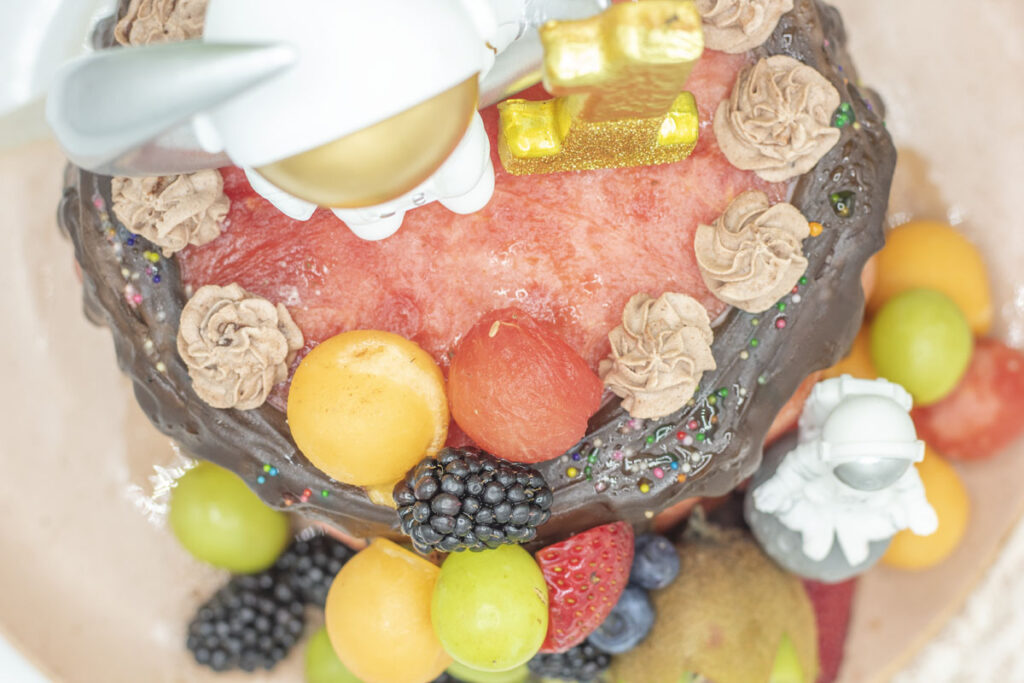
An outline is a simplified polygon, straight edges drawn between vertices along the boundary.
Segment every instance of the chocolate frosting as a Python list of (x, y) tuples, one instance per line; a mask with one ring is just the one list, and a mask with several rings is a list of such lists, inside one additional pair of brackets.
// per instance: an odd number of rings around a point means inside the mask
[(751, 313), (762, 313), (780, 300), (797, 284), (806, 271), (807, 261), (803, 254), (802, 241), (810, 235), (809, 223), (797, 208), (787, 203), (772, 204), (763, 192), (747, 191), (735, 198), (713, 225), (698, 225), (694, 240), (697, 262), (703, 279), (709, 290), (721, 301)]
[[(752, 474), (761, 462), (763, 438), (778, 411), (810, 372), (829, 366), (844, 354), (859, 329), (864, 303), (859, 277), (866, 259), (883, 245), (883, 223), (896, 154), (882, 119), (882, 105), (873, 93), (858, 89), (856, 73), (845, 49), (846, 36), (838, 11), (815, 0), (796, 0), (794, 10), (783, 16), (771, 37), (753, 53), (755, 58), (784, 53), (818, 70), (833, 84), (859, 125), (840, 128), (840, 139), (812, 170), (797, 180), (790, 201), (810, 220), (824, 223), (828, 229), (804, 243), (808, 266), (805, 283), (770, 314), (752, 314), (733, 308), (715, 325), (713, 351), (718, 369), (706, 373), (694, 397), (680, 410), (660, 420), (631, 419), (611, 394), (592, 420), (585, 440), (563, 456), (538, 465), (555, 492), (551, 520), (542, 527), (535, 543), (543, 545), (596, 525), (620, 519), (641, 523), (661, 510), (692, 496), (722, 496)], [(269, 406), (247, 411), (212, 409), (193, 393), (187, 368), (176, 352), (177, 322), (187, 298), (175, 260), (157, 262), (160, 282), (153, 282), (145, 239), (133, 236), (110, 216), (110, 179), (70, 168), (59, 213), (60, 223), (72, 239), (83, 274), (86, 313), (91, 320), (111, 327), (120, 366), (131, 376), (138, 401), (155, 426), (194, 454), (235, 470), (269, 505), (294, 509), (333, 524), (352, 535), (401, 537), (395, 510), (372, 504), (363, 490), (338, 483), (312, 467), (291, 440), (283, 413)]]
[(600, 363), (600, 374), (607, 387), (623, 399), (621, 406), (634, 418), (661, 418), (682, 408), (693, 396), (705, 371), (716, 368), (712, 352), (713, 333), (707, 311), (699, 302), (687, 295), (669, 292), (656, 299), (646, 294), (633, 295), (625, 307), (621, 324), (610, 332), (611, 356)]

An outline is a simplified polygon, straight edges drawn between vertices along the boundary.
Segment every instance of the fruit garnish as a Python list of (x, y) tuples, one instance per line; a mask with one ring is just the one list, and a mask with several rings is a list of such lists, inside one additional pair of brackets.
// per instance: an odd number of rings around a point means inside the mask
[(879, 375), (906, 388), (912, 395), (916, 405), (922, 406), (938, 402), (954, 389), (968, 367), (973, 349), (973, 339), (969, 326), (961, 311), (949, 297), (935, 290), (913, 289), (902, 293), (889, 300), (881, 309), (873, 321), (870, 334), (871, 356)]
[(588, 683), (596, 680), (607, 670), (611, 663), (611, 656), (588, 642), (584, 642), (564, 652), (558, 653), (540, 653), (528, 663), (529, 670), (536, 676), (544, 679), (552, 679)]
[(918, 288), (928, 288), (942, 292), (955, 302), (964, 314), (973, 333), (979, 336), (987, 334), (992, 324), (993, 306), (986, 266), (977, 248), (961, 234), (949, 225), (933, 221), (920, 220), (901, 225), (888, 233), (885, 247), (878, 253), (878, 272), (876, 286), (868, 304), (869, 311), (876, 312), (890, 299), (905, 291)]
[(305, 625), (304, 603), (284, 577), (274, 570), (253, 575), (242, 575), (234, 577), (209, 600), (200, 607), (188, 628), (187, 647), (197, 662), (218, 671), (237, 669), (252, 671), (258, 668), (270, 669), (286, 656), (300, 637)]
[(675, 579), (679, 572), (679, 557), (673, 544), (663, 536), (655, 534), (643, 534), (636, 537), (634, 544), (634, 555), (629, 578), (629, 582), (648, 590), (653, 590), (666, 587)]
[(970, 510), (970, 501), (966, 490), (956, 470), (934, 450), (928, 446), (924, 460), (916, 465), (924, 487), (926, 498), (937, 514), (939, 522), (937, 531), (927, 536), (918, 536), (906, 529), (896, 534), (881, 561), (888, 566), (910, 570), (925, 569), (936, 565), (948, 557), (958, 546), (966, 531)]
[(1024, 433), (1024, 420), (1020, 419), (1024, 411), (1024, 353), (1008, 347), (999, 341), (989, 339), (978, 341), (972, 360), (963, 379), (950, 395), (938, 403), (916, 410), (912, 414), (920, 436), (944, 456), (954, 460), (968, 460), (981, 459), (994, 455)]
[(602, 382), (581, 357), (546, 323), (536, 320), (518, 308), (507, 308), (484, 315), (458, 344), (453, 357), (449, 377), (449, 393), (453, 417), (462, 429), (483, 449), (501, 458), (517, 462), (534, 463), (553, 458), (573, 446), (585, 435), (588, 420), (598, 409), (603, 391)]
[(864, 325), (856, 337), (850, 350), (846, 357), (830, 368), (824, 371), (822, 378), (827, 379), (841, 376), (845, 374), (859, 379), (878, 379), (878, 374), (871, 357), (870, 338), (870, 326)]
[(563, 652), (581, 643), (608, 617), (628, 582), (634, 551), (633, 528), (627, 522), (615, 522), (590, 529), (563, 541), (546, 547), (535, 554), (546, 582), (550, 603), (549, 623), (541, 651), (546, 653)]
[(362, 681), (349, 671), (337, 656), (330, 642), (326, 629), (322, 627), (313, 634), (306, 647), (305, 662), (305, 683), (362, 683)]
[(217, 567), (241, 574), (261, 571), (272, 565), (289, 542), (289, 520), (286, 514), (268, 507), (232, 472), (207, 462), (202, 462), (179, 478), (171, 494), (168, 518), (171, 529), (183, 546), (196, 558)]
[(612, 654), (620, 654), (630, 650), (638, 644), (647, 636), (655, 621), (655, 613), (646, 590), (638, 586), (630, 585), (625, 588), (609, 615), (588, 637), (590, 643)]
[(660, 683), (679, 681), (687, 673), (715, 681), (769, 681), (784, 634), (791, 640), (808, 683), (817, 679), (817, 636), (813, 609), (801, 582), (765, 556), (746, 532), (717, 528), (702, 520), (701, 515), (691, 515), (684, 541), (678, 548), (682, 567), (679, 576), (667, 587), (649, 594), (658, 617), (646, 638), (631, 650), (614, 658), (611, 680), (633, 683)]
[(548, 614), (548, 595), (543, 576), (535, 561), (524, 549), (516, 545), (503, 545), (497, 548), (474, 553), (456, 553), (448, 556), (442, 565), (433, 598), (431, 610), (434, 628), (447, 653), (455, 660), (475, 670), (494, 672), (506, 671), (525, 664), (539, 649), (547, 630)]
[(303, 359), (293, 377), (288, 398), (287, 414), (291, 433), (298, 447), (314, 466), (339, 481), (358, 486), (390, 486), (422, 458), (436, 454), (445, 442), (449, 418), (443, 375), (431, 357), (416, 344), (398, 335), (377, 331), (354, 331), (336, 335), (317, 346)]
[(815, 612), (818, 633), (820, 672), (817, 683), (833, 683), (837, 677), (843, 658), (853, 599), (856, 590), (857, 580), (852, 579), (841, 583), (827, 584), (814, 581), (804, 581), (804, 586)]
[(477, 671), (455, 660), (447, 669), (448, 675), (463, 683), (527, 683), (530, 671), (525, 664), (506, 671), (496, 672)]
[(821, 378), (821, 372), (814, 372), (804, 379), (787, 402), (782, 407), (776, 415), (765, 437), (765, 443), (770, 444), (789, 431), (796, 428), (805, 403), (815, 385)]
[(284, 573), (301, 598), (308, 604), (322, 608), (325, 604), (330, 587), (335, 577), (347, 561), (354, 555), (353, 551), (344, 544), (326, 535), (319, 534), (308, 538), (299, 538), (288, 547), (275, 564), (275, 568)]
[(325, 613), (327, 631), (336, 654), (349, 670), (360, 679), (382, 683), (421, 683), (439, 676), (451, 662), (433, 629), (430, 616), (431, 600), (440, 570), (425, 559), (384, 539), (376, 539), (364, 550), (356, 554), (337, 575), (328, 595)]
[(499, 460), (475, 448), (444, 448), (437, 458), (425, 458), (395, 486), (393, 497), (397, 506), (403, 532), (410, 536), (416, 549), (425, 555), (435, 549), (446, 552), (492, 548), (505, 543), (523, 543), (534, 539), (539, 526), (549, 519), (552, 493), (541, 473), (527, 466)]
[(783, 635), (776, 654), (769, 683), (815, 683), (805, 678), (800, 662), (799, 656), (792, 641), (787, 635)]

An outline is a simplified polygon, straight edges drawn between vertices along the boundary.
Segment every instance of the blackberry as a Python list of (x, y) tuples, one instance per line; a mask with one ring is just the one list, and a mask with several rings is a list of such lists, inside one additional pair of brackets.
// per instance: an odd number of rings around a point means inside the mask
[(285, 577), (272, 569), (258, 574), (236, 576), (214, 594), (212, 598), (200, 607), (188, 628), (187, 646), (198, 663), (219, 671), (238, 669), (252, 671), (258, 668), (270, 669), (285, 657), (301, 636), (305, 625), (304, 606), (296, 591)]
[(534, 539), (538, 527), (549, 519), (553, 495), (542, 475), (533, 468), (501, 460), (475, 448), (444, 448), (437, 457), (420, 461), (394, 488), (393, 496), (398, 508), (402, 531), (410, 536), (416, 550), (425, 554), (435, 550), (450, 552), (468, 549), (477, 551), (509, 543), (523, 543)]
[(304, 602), (320, 608), (324, 607), (329, 589), (335, 577), (342, 567), (354, 554), (346, 545), (322, 533), (301, 535), (286, 549), (276, 563), (276, 568), (287, 577)]
[(596, 680), (610, 665), (612, 656), (587, 642), (583, 643), (574, 647), (563, 653), (539, 654), (529, 661), (528, 666), (531, 672), (536, 676), (542, 678), (550, 678), (571, 681), (578, 681), (584, 683)]

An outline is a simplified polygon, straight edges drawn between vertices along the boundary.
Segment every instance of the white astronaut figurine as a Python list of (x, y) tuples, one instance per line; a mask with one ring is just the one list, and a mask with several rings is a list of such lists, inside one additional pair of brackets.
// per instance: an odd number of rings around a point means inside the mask
[[(290, 217), (306, 221), (318, 206), (329, 208), (363, 239), (383, 239), (398, 230), (406, 211), (436, 201), (456, 213), (472, 213), (486, 206), (494, 191), (494, 173), (488, 139), (477, 110), (481, 97), (508, 96), (504, 88), (523, 83), (523, 71), (543, 56), (534, 29), (548, 19), (590, 16), (608, 6), (607, 0), (294, 0), (209, 0), (202, 40), (102, 51), (66, 65), (55, 78), (49, 92), (47, 119), (69, 157), (79, 166), (110, 175), (170, 175), (233, 163), (245, 169), (253, 188)], [(483, 80), (498, 60), (497, 83)], [(508, 60), (501, 60), (503, 50), (515, 44)]]
[(783, 566), (806, 577), (831, 582), (843, 580), (867, 569), (883, 554), (893, 534), (907, 528), (920, 536), (935, 532), (939, 520), (927, 501), (921, 479), (912, 464), (924, 458), (924, 443), (918, 439), (909, 413), (913, 400), (903, 388), (885, 380), (864, 380), (843, 376), (818, 383), (810, 395), (800, 419), (798, 440), (766, 454), (765, 462), (749, 488), (745, 505), (748, 522), (765, 551)]

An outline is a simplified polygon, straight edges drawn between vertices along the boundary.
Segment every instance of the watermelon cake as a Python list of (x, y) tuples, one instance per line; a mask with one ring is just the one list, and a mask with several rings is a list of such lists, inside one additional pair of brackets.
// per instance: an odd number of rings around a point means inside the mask
[[(837, 12), (818, 2), (798, 2), (764, 43), (747, 55), (707, 51), (687, 84), (701, 105), (701, 139), (691, 159), (671, 165), (515, 178), (498, 168), (495, 198), (484, 211), (460, 218), (432, 205), (410, 214), (398, 235), (378, 243), (358, 240), (325, 211), (304, 224), (288, 219), (254, 193), (239, 170), (221, 169), (230, 206), (220, 238), (167, 259), (141, 236), (129, 232), (113, 213), (110, 179), (72, 169), (59, 217), (75, 243), (85, 282), (86, 309), (91, 318), (112, 328), (121, 366), (133, 377), (138, 400), (155, 425), (196, 455), (224, 465), (252, 483), (269, 464), (278, 474), (255, 489), (267, 501), (329, 522), (358, 537), (395, 536), (398, 525), (393, 509), (372, 504), (363, 492), (330, 479), (310, 466), (290, 438), (283, 411), (287, 392), (281, 385), (262, 408), (241, 411), (213, 409), (194, 395), (187, 368), (175, 350), (178, 322), (189, 291), (206, 284), (236, 284), (288, 308), (306, 340), (301, 353), (334, 334), (351, 329), (382, 329), (414, 340), (444, 367), (461, 336), (486, 312), (512, 306), (546, 322), (596, 371), (626, 302), (636, 293), (683, 292), (703, 303), (714, 322), (715, 371), (707, 373), (691, 404), (660, 420), (633, 420), (609, 392), (579, 445), (538, 465), (556, 493), (551, 518), (540, 534), (552, 540), (594, 524), (622, 519), (641, 520), (689, 497), (725, 494), (756, 469), (763, 440), (777, 414), (807, 376), (840, 358), (856, 333), (863, 301), (859, 275), (868, 257), (879, 248), (895, 151), (882, 123), (882, 106), (871, 92), (858, 86)], [(811, 170), (789, 183), (771, 183), (731, 165), (717, 145), (712, 120), (740, 71), (753, 60), (769, 54), (789, 55), (819, 70), (839, 92), (842, 102), (834, 117), (839, 140)], [(726, 305), (711, 294), (698, 271), (692, 243), (698, 224), (712, 222), (738, 194), (754, 190), (791, 203), (823, 230), (803, 243), (809, 266), (793, 290), (767, 312), (755, 315)], [(628, 452), (654, 457), (685, 452), (701, 470), (659, 479), (614, 454)], [(580, 456), (590, 463), (588, 476), (567, 475)], [(482, 112), (491, 138), (496, 137), (497, 115), (493, 109)]]
[[(86, 315), (111, 330), (118, 358), (152, 424), (196, 457), (234, 472), (267, 506), (303, 515), (347, 539), (375, 539), (345, 567), (370, 563), (412, 594), (434, 585), (434, 628), (447, 653), (465, 665), (458, 610), (473, 581), (472, 556), (497, 557), (522, 580), (508, 594), (523, 597), (505, 612), (529, 620), (531, 581), (547, 583), (553, 606), (532, 653), (573, 654), (579, 668), (628, 649), (621, 633), (601, 633), (614, 609), (650, 613), (631, 573), (650, 556), (644, 590), (666, 588), (657, 576), (670, 554), (636, 530), (671, 526), (696, 499), (728, 496), (758, 469), (766, 441), (792, 427), (817, 374), (843, 358), (858, 333), (866, 304), (860, 278), (866, 262), (883, 244), (883, 223), (896, 156), (879, 98), (857, 80), (839, 13), (819, 0), (698, 1), (707, 47), (685, 85), (697, 101), (700, 137), (689, 157), (677, 163), (517, 176), (503, 167), (499, 106), (480, 111), (496, 174), (494, 196), (483, 210), (459, 216), (434, 203), (409, 212), (396, 235), (365, 242), (324, 209), (305, 221), (289, 218), (254, 189), (244, 169), (228, 167), (167, 179), (112, 178), (69, 167), (59, 218), (81, 266)], [(770, 609), (790, 612), (790, 634), (750, 653), (751, 670), (762, 671), (786, 656), (807, 663), (818, 646), (801, 637), (813, 609), (797, 582), (759, 555), (751, 539), (698, 522), (686, 541), (696, 557), (733, 566), (721, 585), (770, 585), (781, 594)], [(131, 0), (101, 37), (107, 46), (199, 37), (204, 2)], [(358, 629), (332, 616), (355, 606), (371, 608), (376, 587), (353, 571), (307, 602), (327, 602), (330, 644), (345, 663), (360, 659), (377, 626)], [(366, 665), (361, 680), (429, 681), (452, 660), (410, 635), (410, 659)], [(208, 325), (232, 330), (259, 326), (245, 341), (262, 356), (258, 368), (220, 367), (218, 344), (202, 337)], [(199, 624), (188, 640), (198, 660), (215, 668), (268, 666), (280, 659), (202, 648), (210, 634)], [(314, 555), (307, 538), (275, 564), (312, 560), (337, 569), (352, 553)], [(445, 574), (421, 557), (403, 561), (397, 544), (410, 544), (423, 555), (446, 551), (461, 568)], [(489, 670), (520, 666), (514, 646), (497, 639)], [(738, 235), (754, 221), (770, 226), (753, 256)], [(367, 349), (379, 354), (389, 382), (368, 379)], [(591, 555), (602, 570), (574, 577), (574, 554)], [(417, 452), (411, 463), (382, 452), (380, 444)], [(536, 675), (557, 674), (565, 658), (537, 663)], [(187, 205), (187, 231), (164, 220)], [(281, 631), (274, 641), (282, 656), (294, 638)], [(570, 606), (579, 598), (593, 601), (585, 618)], [(518, 95), (529, 101), (547, 97), (538, 85)], [(381, 410), (360, 408), (378, 394), (388, 397)], [(272, 563), (287, 541), (264, 543)], [(251, 581), (231, 587), (239, 595), (263, 589)], [(474, 485), (484, 510), (466, 512)], [(298, 611), (283, 622), (297, 633), (303, 626)], [(720, 680), (753, 680), (726, 668)], [(206, 618), (235, 599), (225, 593)], [(334, 413), (323, 407), (328, 397), (346, 408)], [(652, 366), (671, 380), (650, 381)], [(674, 587), (656, 599), (672, 605)]]

